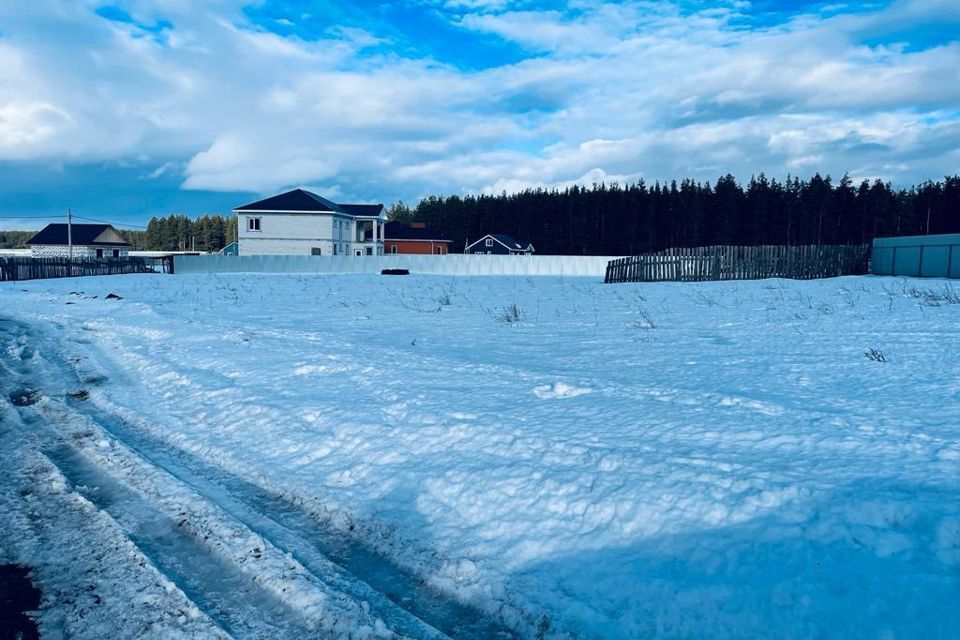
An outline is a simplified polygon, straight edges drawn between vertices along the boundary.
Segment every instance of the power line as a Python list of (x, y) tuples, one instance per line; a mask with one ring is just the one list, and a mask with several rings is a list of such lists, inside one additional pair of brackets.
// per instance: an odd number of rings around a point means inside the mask
[[(107, 224), (111, 224), (120, 227), (129, 227), (141, 230), (145, 230), (147, 226), (138, 225), (127, 223), (122, 223), (84, 217), (73, 214), (73, 218), (90, 222), (97, 222)], [(69, 217), (65, 215), (28, 216), (0, 216), (0, 219), (18, 220), (39, 219), (61, 219)]]
[(0, 216), (0, 219), (42, 219), (61, 218), (65, 218), (67, 215), (48, 215), (46, 216)]
[(142, 230), (146, 230), (146, 226), (137, 225), (126, 223), (121, 223), (108, 221), (99, 219), (95, 219), (74, 215), (74, 218), (91, 222), (97, 222), (101, 223), (114, 225), (120, 227), (131, 227)]

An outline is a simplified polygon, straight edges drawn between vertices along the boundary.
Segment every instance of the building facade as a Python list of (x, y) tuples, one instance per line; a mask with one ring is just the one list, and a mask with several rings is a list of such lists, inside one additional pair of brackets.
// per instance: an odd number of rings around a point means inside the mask
[(464, 251), (465, 254), (519, 255), (529, 255), (534, 253), (534, 248), (532, 244), (528, 243), (519, 243), (509, 236), (501, 234), (487, 234), (475, 242), (467, 244)]
[(387, 222), (384, 228), (384, 249), (387, 254), (422, 254), (445, 255), (449, 253), (450, 240), (443, 238), (439, 232), (427, 228), (426, 224), (422, 222), (407, 224), (395, 220)]
[(75, 259), (98, 259), (127, 257), (130, 245), (115, 228), (108, 224), (72, 224), (57, 223), (48, 225), (27, 242), (31, 250), (31, 256), (41, 258), (66, 258), (71, 256)]
[(301, 188), (238, 207), (234, 211), (238, 219), (238, 255), (380, 255), (384, 253), (383, 230), (387, 220), (385, 209), (382, 204), (337, 204)]

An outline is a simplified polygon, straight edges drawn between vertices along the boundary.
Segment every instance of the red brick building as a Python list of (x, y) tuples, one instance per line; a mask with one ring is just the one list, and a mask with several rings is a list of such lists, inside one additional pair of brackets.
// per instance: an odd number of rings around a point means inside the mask
[(432, 254), (445, 255), (449, 253), (450, 240), (443, 238), (442, 234), (427, 228), (425, 223), (415, 222), (408, 225), (398, 221), (388, 221), (384, 227), (384, 234), (383, 245), (385, 254)]

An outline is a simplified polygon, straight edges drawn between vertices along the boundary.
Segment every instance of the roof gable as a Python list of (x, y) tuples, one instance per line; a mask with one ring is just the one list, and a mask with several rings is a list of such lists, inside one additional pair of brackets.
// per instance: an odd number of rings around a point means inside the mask
[(383, 213), (385, 207), (381, 204), (338, 204), (309, 191), (302, 189), (295, 189), (290, 191), (237, 207), (233, 211), (315, 213), (335, 213), (357, 217), (380, 217)]
[[(108, 224), (72, 224), (69, 240), (75, 245), (110, 246), (130, 246), (115, 228)], [(64, 223), (50, 223), (27, 242), (28, 245), (68, 245), (68, 225)]]
[(293, 190), (235, 208), (234, 211), (284, 211), (307, 212), (342, 212), (338, 205), (318, 195), (303, 189), (295, 189)]
[(113, 245), (120, 244), (128, 244), (117, 230), (108, 225), (94, 240), (94, 244), (109, 244)]
[(528, 244), (524, 245), (515, 241), (512, 237), (502, 234), (487, 234), (465, 248), (468, 249), (488, 238), (492, 239), (499, 243), (511, 251), (527, 251), (532, 245)]

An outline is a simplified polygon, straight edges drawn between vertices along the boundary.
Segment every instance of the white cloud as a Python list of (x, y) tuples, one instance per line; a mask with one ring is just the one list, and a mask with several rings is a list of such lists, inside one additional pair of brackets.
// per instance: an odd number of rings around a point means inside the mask
[(53, 105), (40, 102), (23, 102), (11, 101), (0, 106), (0, 153), (7, 152), (9, 157), (19, 158), (21, 153), (28, 151), (24, 155), (29, 157), (29, 149), (48, 142), (57, 136), (59, 132), (71, 125), (71, 117)]
[[(220, 136), (208, 149), (193, 156), (186, 168), (187, 178), (184, 184), (187, 189), (236, 190), (238, 183), (248, 190), (265, 191), (273, 188), (278, 184), (301, 183), (313, 180), (321, 180), (335, 175), (339, 167), (335, 157), (326, 158), (320, 157), (309, 144), (288, 144), (275, 145), (276, 140), (265, 138), (253, 140), (247, 135), (233, 133)], [(263, 153), (266, 148), (272, 149), (268, 154)]]
[(43, 159), (76, 162), (141, 158), (162, 173), (183, 170), (185, 189), (268, 191), (296, 184), (326, 185), (352, 197), (409, 200), (424, 194), (506, 189), (628, 179), (713, 178), (722, 173), (850, 172), (907, 181), (960, 171), (957, 148), (960, 144), (960, 43), (925, 49), (864, 44), (864, 39), (960, 15), (955, 3), (919, 0), (852, 15), (835, 9), (805, 15), (783, 24), (749, 30), (736, 26), (745, 3), (732, 3), (687, 15), (669, 3), (583, 1), (541, 12), (501, 0), (446, 0), (452, 23), (467, 32), (497, 35), (531, 51), (521, 62), (468, 73), (435, 60), (404, 57), (400, 45), (391, 53), (369, 54), (369, 47), (390, 45), (379, 33), (333, 27), (317, 42), (273, 34), (248, 23), (239, 0), (205, 3), (203, 11), (187, 0), (138, 1), (123, 5), (139, 24), (172, 23), (160, 35), (95, 15), (93, 1), (37, 0), (19, 7), (0, 5), (0, 160)]

